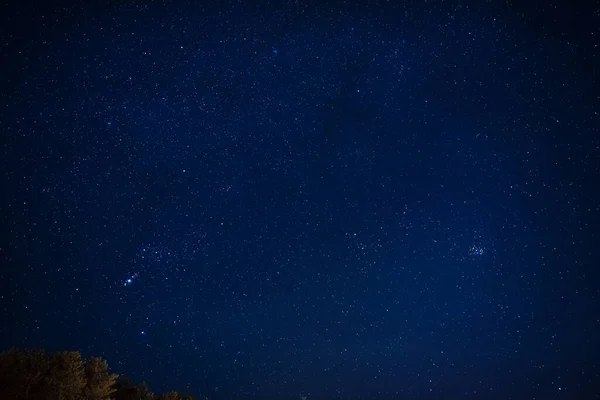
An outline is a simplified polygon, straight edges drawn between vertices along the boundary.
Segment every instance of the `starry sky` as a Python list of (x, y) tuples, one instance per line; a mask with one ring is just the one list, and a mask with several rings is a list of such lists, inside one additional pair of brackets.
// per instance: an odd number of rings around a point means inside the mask
[(215, 398), (366, 398), (451, 399), (596, 398), (600, 392), (600, 127), (598, 84), (600, 14), (598, 8), (543, 2), (337, 2), (292, 0), (279, 2), (115, 2), (2, 6), (0, 29), (0, 180), (0, 347), (42, 347), (49, 350), (72, 349), (106, 358), (114, 371), (148, 383), (155, 392), (176, 389)]

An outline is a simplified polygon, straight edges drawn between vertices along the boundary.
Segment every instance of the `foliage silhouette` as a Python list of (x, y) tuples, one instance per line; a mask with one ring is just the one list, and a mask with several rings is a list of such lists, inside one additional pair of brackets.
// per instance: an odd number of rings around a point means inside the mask
[(26, 350), (10, 349), (0, 353), (0, 399), (5, 400), (192, 400), (190, 396), (185, 396), (173, 391), (168, 392), (157, 397), (144, 382), (134, 385), (127, 377), (118, 379), (118, 375), (110, 372), (107, 361), (97, 357), (91, 357), (85, 360), (78, 351), (67, 351), (48, 353), (42, 350)]

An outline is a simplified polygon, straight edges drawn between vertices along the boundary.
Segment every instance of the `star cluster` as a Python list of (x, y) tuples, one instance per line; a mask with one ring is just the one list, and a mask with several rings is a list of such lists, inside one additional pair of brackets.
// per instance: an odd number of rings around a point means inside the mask
[(593, 58), (598, 55), (599, 13), (547, 4), (535, 10), (526, 5), (452, 5), (435, 2), (409, 4), (287, 1), (271, 6), (218, 1), (213, 5), (124, 1), (95, 6), (15, 8), (2, 17), (0, 121), (3, 132), (0, 167), (4, 195), (0, 203), (0, 345), (75, 350), (105, 357), (115, 371), (149, 383), (154, 390), (180, 389), (214, 398), (273, 398), (590, 398), (600, 390), (598, 252), (600, 217), (600, 125)]

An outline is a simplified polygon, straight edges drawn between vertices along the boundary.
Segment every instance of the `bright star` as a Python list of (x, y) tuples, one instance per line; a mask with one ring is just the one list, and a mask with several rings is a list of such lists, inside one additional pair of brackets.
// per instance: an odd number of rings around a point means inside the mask
[(129, 276), (128, 278), (123, 281), (123, 285), (126, 286), (128, 286), (132, 284), (134, 279), (138, 277), (139, 275), (139, 273), (134, 273), (134, 274)]

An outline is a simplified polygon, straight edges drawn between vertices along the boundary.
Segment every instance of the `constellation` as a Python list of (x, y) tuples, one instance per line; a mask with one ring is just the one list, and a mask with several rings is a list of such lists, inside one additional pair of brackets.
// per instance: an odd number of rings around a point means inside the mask
[(478, 258), (482, 257), (488, 253), (493, 250), (492, 243), (484, 236), (482, 232), (476, 232), (473, 237), (472, 243), (470, 245), (468, 249), (468, 255), (471, 257)]
[(177, 241), (171, 239), (160, 241), (142, 243), (137, 249), (130, 261), (131, 266), (129, 270), (122, 279), (118, 280), (117, 284), (122, 287), (127, 287), (132, 286), (141, 275), (145, 276), (149, 281), (158, 280), (168, 280), (172, 273), (186, 271), (186, 264), (194, 260), (199, 256), (205, 254), (209, 246), (206, 233), (200, 230), (196, 230), (178, 237)]
[(123, 286), (129, 286), (133, 284), (135, 279), (139, 277), (139, 273), (135, 273), (130, 275), (123, 281)]
[(452, 240), (451, 239), (449, 251), (453, 258), (458, 260), (465, 261), (469, 259), (473, 260), (485, 258), (495, 253), (494, 243), (488, 236), (484, 234), (482, 230), (477, 230), (471, 233), (460, 234)]
[(169, 247), (162, 244), (146, 244), (141, 247), (137, 255), (138, 259), (143, 262), (158, 263), (166, 261), (168, 262), (173, 253), (173, 252)]
[(481, 245), (477, 244), (472, 244), (469, 249), (469, 255), (477, 257), (479, 256), (483, 256), (486, 252), (486, 248)]

